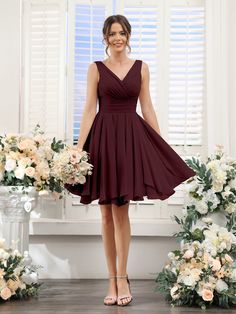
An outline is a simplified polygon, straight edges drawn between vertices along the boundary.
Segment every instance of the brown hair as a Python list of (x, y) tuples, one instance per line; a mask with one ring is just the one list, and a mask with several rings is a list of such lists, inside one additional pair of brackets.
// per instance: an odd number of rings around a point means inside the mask
[[(125, 16), (121, 15), (112, 15), (108, 17), (107, 17), (105, 21), (104, 20), (103, 31), (102, 29), (104, 38), (103, 40), (103, 42), (106, 38), (108, 42), (108, 35), (110, 31), (111, 27), (113, 23), (118, 23), (122, 26), (123, 30), (126, 34), (127, 41), (127, 45), (129, 50), (129, 54), (131, 52), (131, 48), (129, 44), (129, 40), (131, 33), (131, 26), (128, 20)], [(109, 46), (107, 46), (105, 50), (107, 55), (109, 56), (107, 51)]]

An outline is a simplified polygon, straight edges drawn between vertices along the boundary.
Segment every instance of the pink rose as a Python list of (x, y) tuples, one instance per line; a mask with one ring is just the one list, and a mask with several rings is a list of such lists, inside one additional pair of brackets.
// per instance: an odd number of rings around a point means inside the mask
[(2, 299), (6, 300), (10, 298), (11, 296), (11, 290), (7, 287), (6, 287), (2, 289), (0, 295)]
[(221, 269), (221, 264), (219, 260), (214, 259), (212, 263), (212, 271), (217, 271)]
[(193, 257), (194, 256), (194, 252), (193, 251), (189, 249), (189, 250), (186, 251), (183, 256), (184, 258), (189, 259)]
[(202, 297), (204, 301), (211, 301), (213, 298), (213, 293), (212, 291), (207, 289), (203, 289), (202, 292)]

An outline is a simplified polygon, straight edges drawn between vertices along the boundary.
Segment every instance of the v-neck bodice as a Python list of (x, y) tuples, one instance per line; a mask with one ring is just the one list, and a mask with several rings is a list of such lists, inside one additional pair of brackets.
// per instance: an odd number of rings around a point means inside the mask
[(142, 60), (136, 60), (135, 61), (125, 76), (122, 80), (110, 69), (101, 61), (95, 61), (98, 68), (99, 74), (98, 92), (99, 106), (99, 112), (111, 112), (115, 113), (124, 112), (136, 112), (136, 107), (141, 87), (141, 72)]
[(134, 67), (137, 60), (135, 60), (124, 77), (123, 79), (120, 79), (118, 75), (108, 67), (107, 67), (103, 61), (101, 62), (105, 67), (106, 69), (112, 73), (112, 75), (113, 75), (119, 80), (122, 82), (127, 78), (129, 74), (132, 70), (133, 66)]

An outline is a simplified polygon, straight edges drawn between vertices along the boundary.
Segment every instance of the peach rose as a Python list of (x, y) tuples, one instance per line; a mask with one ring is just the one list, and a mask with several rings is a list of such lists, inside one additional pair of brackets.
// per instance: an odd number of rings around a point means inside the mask
[(203, 289), (202, 292), (202, 297), (204, 301), (211, 301), (213, 298), (213, 292), (211, 290), (207, 289)]
[(20, 284), (19, 280), (15, 280), (9, 279), (7, 282), (7, 286), (11, 291), (15, 292), (18, 288)]
[(31, 167), (27, 167), (25, 170), (25, 174), (30, 177), (33, 177), (35, 173), (35, 168)]
[(0, 295), (2, 299), (6, 300), (10, 298), (12, 294), (11, 295), (11, 290), (7, 287), (6, 287), (2, 289)]
[(4, 269), (0, 268), (0, 277), (2, 280), (4, 273), (5, 275), (5, 273)]
[(26, 139), (22, 140), (22, 141), (18, 143), (18, 148), (21, 150), (30, 149), (35, 150), (36, 146), (35, 148), (35, 144), (33, 140), (29, 139)]

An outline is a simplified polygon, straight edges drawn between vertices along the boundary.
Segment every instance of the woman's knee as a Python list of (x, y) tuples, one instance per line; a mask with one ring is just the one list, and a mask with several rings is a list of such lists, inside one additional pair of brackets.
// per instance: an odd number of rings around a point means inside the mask
[(112, 210), (111, 204), (106, 204), (104, 205), (100, 205), (101, 212), (102, 222), (104, 225), (108, 225), (112, 223), (113, 223), (113, 219)]
[(119, 207), (115, 205), (113, 206), (112, 207), (112, 212), (114, 223), (118, 225), (122, 225), (129, 220), (128, 211), (129, 204), (124, 205)]

